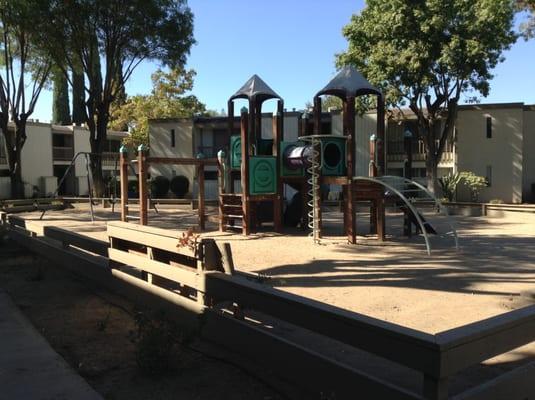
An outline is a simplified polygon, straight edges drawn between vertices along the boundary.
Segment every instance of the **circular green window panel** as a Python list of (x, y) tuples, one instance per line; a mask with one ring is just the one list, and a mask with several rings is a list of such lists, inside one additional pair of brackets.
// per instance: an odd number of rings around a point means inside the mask
[(249, 178), (250, 184), (250, 194), (264, 194), (275, 193), (276, 187), (276, 157), (250, 157), (250, 174)]

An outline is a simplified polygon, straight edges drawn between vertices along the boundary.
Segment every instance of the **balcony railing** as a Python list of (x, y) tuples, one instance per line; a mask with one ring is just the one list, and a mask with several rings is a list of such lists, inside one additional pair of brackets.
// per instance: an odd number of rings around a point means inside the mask
[[(115, 167), (116, 165), (116, 160), (118, 160), (119, 154), (118, 152), (103, 152), (102, 155), (102, 165), (104, 166), (111, 167)], [(117, 168), (118, 166), (119, 165), (117, 161)]]
[[(406, 157), (404, 143), (403, 141), (392, 141), (387, 143), (387, 161), (404, 161)], [(412, 157), (413, 161), (425, 161), (427, 157), (423, 141), (412, 142)], [(447, 142), (442, 155), (440, 162), (445, 163), (454, 161), (453, 146)], [(437, 145), (438, 147), (438, 140)]]
[(71, 161), (74, 155), (74, 152), (73, 147), (62, 147), (54, 146), (53, 149), (53, 159), (56, 161)]

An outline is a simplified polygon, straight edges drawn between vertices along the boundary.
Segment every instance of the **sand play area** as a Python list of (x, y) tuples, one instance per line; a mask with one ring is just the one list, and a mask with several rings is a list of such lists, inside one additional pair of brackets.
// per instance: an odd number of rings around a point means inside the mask
[[(218, 232), (215, 223), (209, 223), (203, 235), (231, 244), (236, 269), (258, 274), (261, 281), (280, 289), (363, 314), (429, 333), (437, 333), (525, 306), (535, 301), (531, 294), (535, 292), (535, 215), (527, 213), (509, 213), (502, 217), (452, 217), (457, 229), (460, 247), (456, 249), (446, 220), (430, 211), (427, 217), (441, 235), (431, 237), (432, 255), (427, 255), (422, 235), (407, 238), (402, 236), (402, 219), (400, 213), (389, 213), (387, 217), (387, 242), (380, 243), (372, 236), (367, 235), (369, 215), (360, 212), (357, 219), (359, 235), (357, 245), (348, 245), (341, 233), (341, 214), (334, 209), (324, 211), (325, 235), (320, 244), (316, 244), (302, 231), (293, 229), (284, 234), (271, 233), (267, 227), (249, 237), (227, 232)], [(119, 212), (112, 213), (110, 209), (96, 208), (95, 222), (90, 221), (87, 205), (79, 204), (74, 208), (61, 211), (49, 211), (40, 222), (38, 213), (20, 214), (32, 225), (54, 225), (106, 241), (106, 221), (119, 219)], [(177, 230), (177, 234), (196, 223), (196, 212), (185, 206), (172, 208), (166, 207), (149, 213), (149, 225)]]

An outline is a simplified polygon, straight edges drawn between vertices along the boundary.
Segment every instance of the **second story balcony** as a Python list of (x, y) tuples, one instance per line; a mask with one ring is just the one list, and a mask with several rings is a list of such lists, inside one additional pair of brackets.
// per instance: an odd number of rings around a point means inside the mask
[(74, 151), (73, 147), (59, 146), (53, 146), (53, 160), (56, 161), (71, 161), (74, 156)]
[[(405, 146), (403, 141), (387, 141), (387, 161), (394, 162), (403, 162), (406, 158)], [(412, 156), (413, 162), (420, 161), (425, 161), (427, 157), (423, 141), (412, 142)], [(454, 160), (453, 145), (447, 141), (445, 148), (441, 158), (440, 163), (452, 163)]]

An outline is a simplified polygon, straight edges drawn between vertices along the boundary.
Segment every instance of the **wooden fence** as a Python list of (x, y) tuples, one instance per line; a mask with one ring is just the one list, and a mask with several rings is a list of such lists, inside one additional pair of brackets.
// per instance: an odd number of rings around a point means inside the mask
[[(45, 227), (42, 237), (31, 233), (21, 218), (9, 216), (5, 220), (13, 240), (37, 253), (50, 258), (84, 276), (128, 297), (141, 305), (167, 309), (169, 315), (184, 323), (198, 323), (197, 315), (204, 314), (199, 335), (259, 362), (295, 384), (305, 388), (310, 398), (320, 398), (353, 399), (393, 399), (518, 400), (535, 399), (535, 362), (526, 364), (452, 397), (448, 393), (449, 382), (453, 376), (469, 367), (535, 340), (535, 306), (530, 306), (434, 335), (399, 326), (275, 289), (254, 281), (246, 274), (232, 272), (230, 255), (224, 251), (218, 253), (213, 241), (195, 243), (193, 237), (186, 240), (177, 248), (178, 238), (163, 230), (124, 223), (109, 223), (108, 228), (110, 243), (87, 238), (62, 229)], [(286, 322), (413, 370), (423, 377), (420, 392), (413, 392), (381, 377), (373, 376), (317, 351), (309, 345), (284, 337), (274, 325)], [(270, 323), (262, 322), (263, 315)]]

